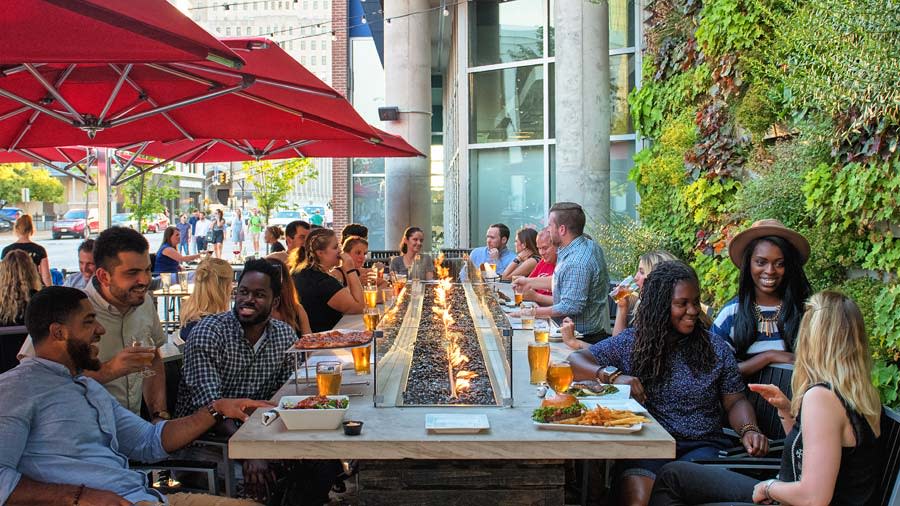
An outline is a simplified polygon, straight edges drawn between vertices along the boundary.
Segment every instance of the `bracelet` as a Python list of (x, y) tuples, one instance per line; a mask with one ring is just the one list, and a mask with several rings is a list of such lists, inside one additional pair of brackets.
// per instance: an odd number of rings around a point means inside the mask
[(226, 417), (216, 410), (213, 405), (215, 401), (211, 401), (206, 407), (206, 408), (209, 413), (214, 419), (217, 422), (223, 421)]
[(354, 268), (355, 269), (351, 269), (345, 272), (347, 273), (345, 274), (356, 273), (358, 277), (360, 275), (360, 271), (358, 269)]
[(770, 501), (774, 501), (770, 494), (770, 490), (772, 486), (777, 480), (775, 479), (769, 479), (766, 484), (764, 491), (766, 499)]
[(79, 506), (79, 504), (80, 498), (83, 493), (85, 489), (85, 484), (81, 484), (78, 489), (74, 495), (73, 502), (73, 506)]
[(748, 423), (743, 425), (738, 432), (740, 438), (743, 438), (746, 433), (750, 432), (754, 432), (762, 434), (758, 426), (752, 423)]
[(617, 378), (621, 376), (623, 374), (621, 370), (619, 370), (609, 376), (608, 384), (613, 384)]

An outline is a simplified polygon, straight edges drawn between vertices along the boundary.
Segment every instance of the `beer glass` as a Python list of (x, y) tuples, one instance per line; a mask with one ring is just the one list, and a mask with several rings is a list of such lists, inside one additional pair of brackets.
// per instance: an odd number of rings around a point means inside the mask
[(402, 291), (406, 284), (407, 280), (407, 276), (399, 273), (392, 274), (395, 278), (393, 284), (395, 297), (399, 297)]
[(372, 346), (368, 345), (369, 346), (357, 347), (351, 349), (354, 364), (354, 368), (357, 375), (365, 375), (370, 373), (370, 357)]
[(637, 293), (639, 289), (638, 285), (634, 280), (633, 276), (628, 276), (619, 283), (609, 294), (617, 304), (623, 299)]
[(375, 308), (377, 305), (378, 294), (378, 290), (376, 286), (369, 284), (364, 287), (364, 297), (367, 308)]
[(318, 391), (318, 395), (323, 396), (334, 395), (338, 395), (340, 389), (342, 374), (342, 367), (341, 362), (333, 361), (325, 361), (317, 363), (316, 368), (316, 378)]
[(534, 329), (534, 338), (536, 342), (549, 343), (550, 324), (549, 319), (539, 318), (534, 320), (533, 331)]
[(381, 316), (377, 307), (367, 307), (364, 311), (363, 317), (366, 330), (371, 332), (375, 330), (379, 321)]
[[(137, 334), (132, 339), (131, 346), (134, 348), (153, 348), (155, 352), (155, 347), (151, 341), (149, 335), (145, 334)], [(137, 374), (142, 377), (147, 378), (155, 375), (155, 371), (150, 367), (153, 361), (152, 357), (147, 363)], [(164, 274), (163, 277), (168, 277), (168, 274)]]
[(188, 282), (188, 272), (178, 272), (177, 276), (179, 285), (182, 292), (187, 293), (189, 285)]
[(522, 328), (528, 330), (533, 329), (534, 325), (536, 306), (534, 303), (528, 302), (522, 302), (520, 310), (520, 316), (522, 324)]
[(160, 273), (160, 286), (163, 291), (169, 291), (171, 285), (172, 279), (172, 273)]
[(572, 383), (574, 379), (574, 374), (569, 362), (565, 361), (555, 361), (550, 364), (547, 373), (547, 381), (553, 390), (557, 393), (562, 393), (566, 391)]
[(550, 350), (549, 343), (529, 342), (527, 350), (530, 373), (530, 384), (539, 384), (547, 381), (547, 377), (550, 354)]

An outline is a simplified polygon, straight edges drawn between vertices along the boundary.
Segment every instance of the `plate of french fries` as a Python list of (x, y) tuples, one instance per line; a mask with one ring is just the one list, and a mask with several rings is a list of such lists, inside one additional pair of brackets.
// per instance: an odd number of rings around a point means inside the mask
[(533, 422), (538, 428), (548, 430), (607, 433), (631, 433), (640, 431), (645, 423), (652, 422), (649, 418), (626, 409), (612, 409), (599, 404), (584, 411), (580, 416), (551, 423), (545, 423)]

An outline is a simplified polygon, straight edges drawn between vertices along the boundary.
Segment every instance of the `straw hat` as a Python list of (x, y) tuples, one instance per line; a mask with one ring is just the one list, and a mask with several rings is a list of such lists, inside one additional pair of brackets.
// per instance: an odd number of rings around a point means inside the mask
[(792, 245), (799, 252), (801, 259), (801, 265), (806, 263), (810, 254), (810, 244), (804, 236), (784, 225), (780, 221), (773, 219), (764, 219), (753, 223), (750, 227), (737, 235), (731, 240), (728, 248), (730, 257), (733, 263), (740, 269), (744, 252), (750, 243), (756, 239), (768, 236), (775, 236), (783, 239)]

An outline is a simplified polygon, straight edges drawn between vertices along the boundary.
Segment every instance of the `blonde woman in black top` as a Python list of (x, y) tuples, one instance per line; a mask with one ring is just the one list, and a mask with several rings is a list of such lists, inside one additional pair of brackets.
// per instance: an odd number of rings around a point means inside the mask
[(799, 327), (792, 384), (794, 397), (791, 401), (774, 385), (751, 384), (750, 389), (758, 393), (776, 409), (787, 434), (779, 478), (760, 481), (732, 472), (690, 463), (673, 463), (664, 467), (656, 482), (650, 504), (654, 506), (728, 502), (774, 504), (815, 504), (841, 506), (869, 504), (880, 472), (879, 447), (881, 406), (878, 394), (871, 382), (872, 362), (861, 313), (853, 301), (840, 293), (827, 291), (814, 294), (808, 302)]

